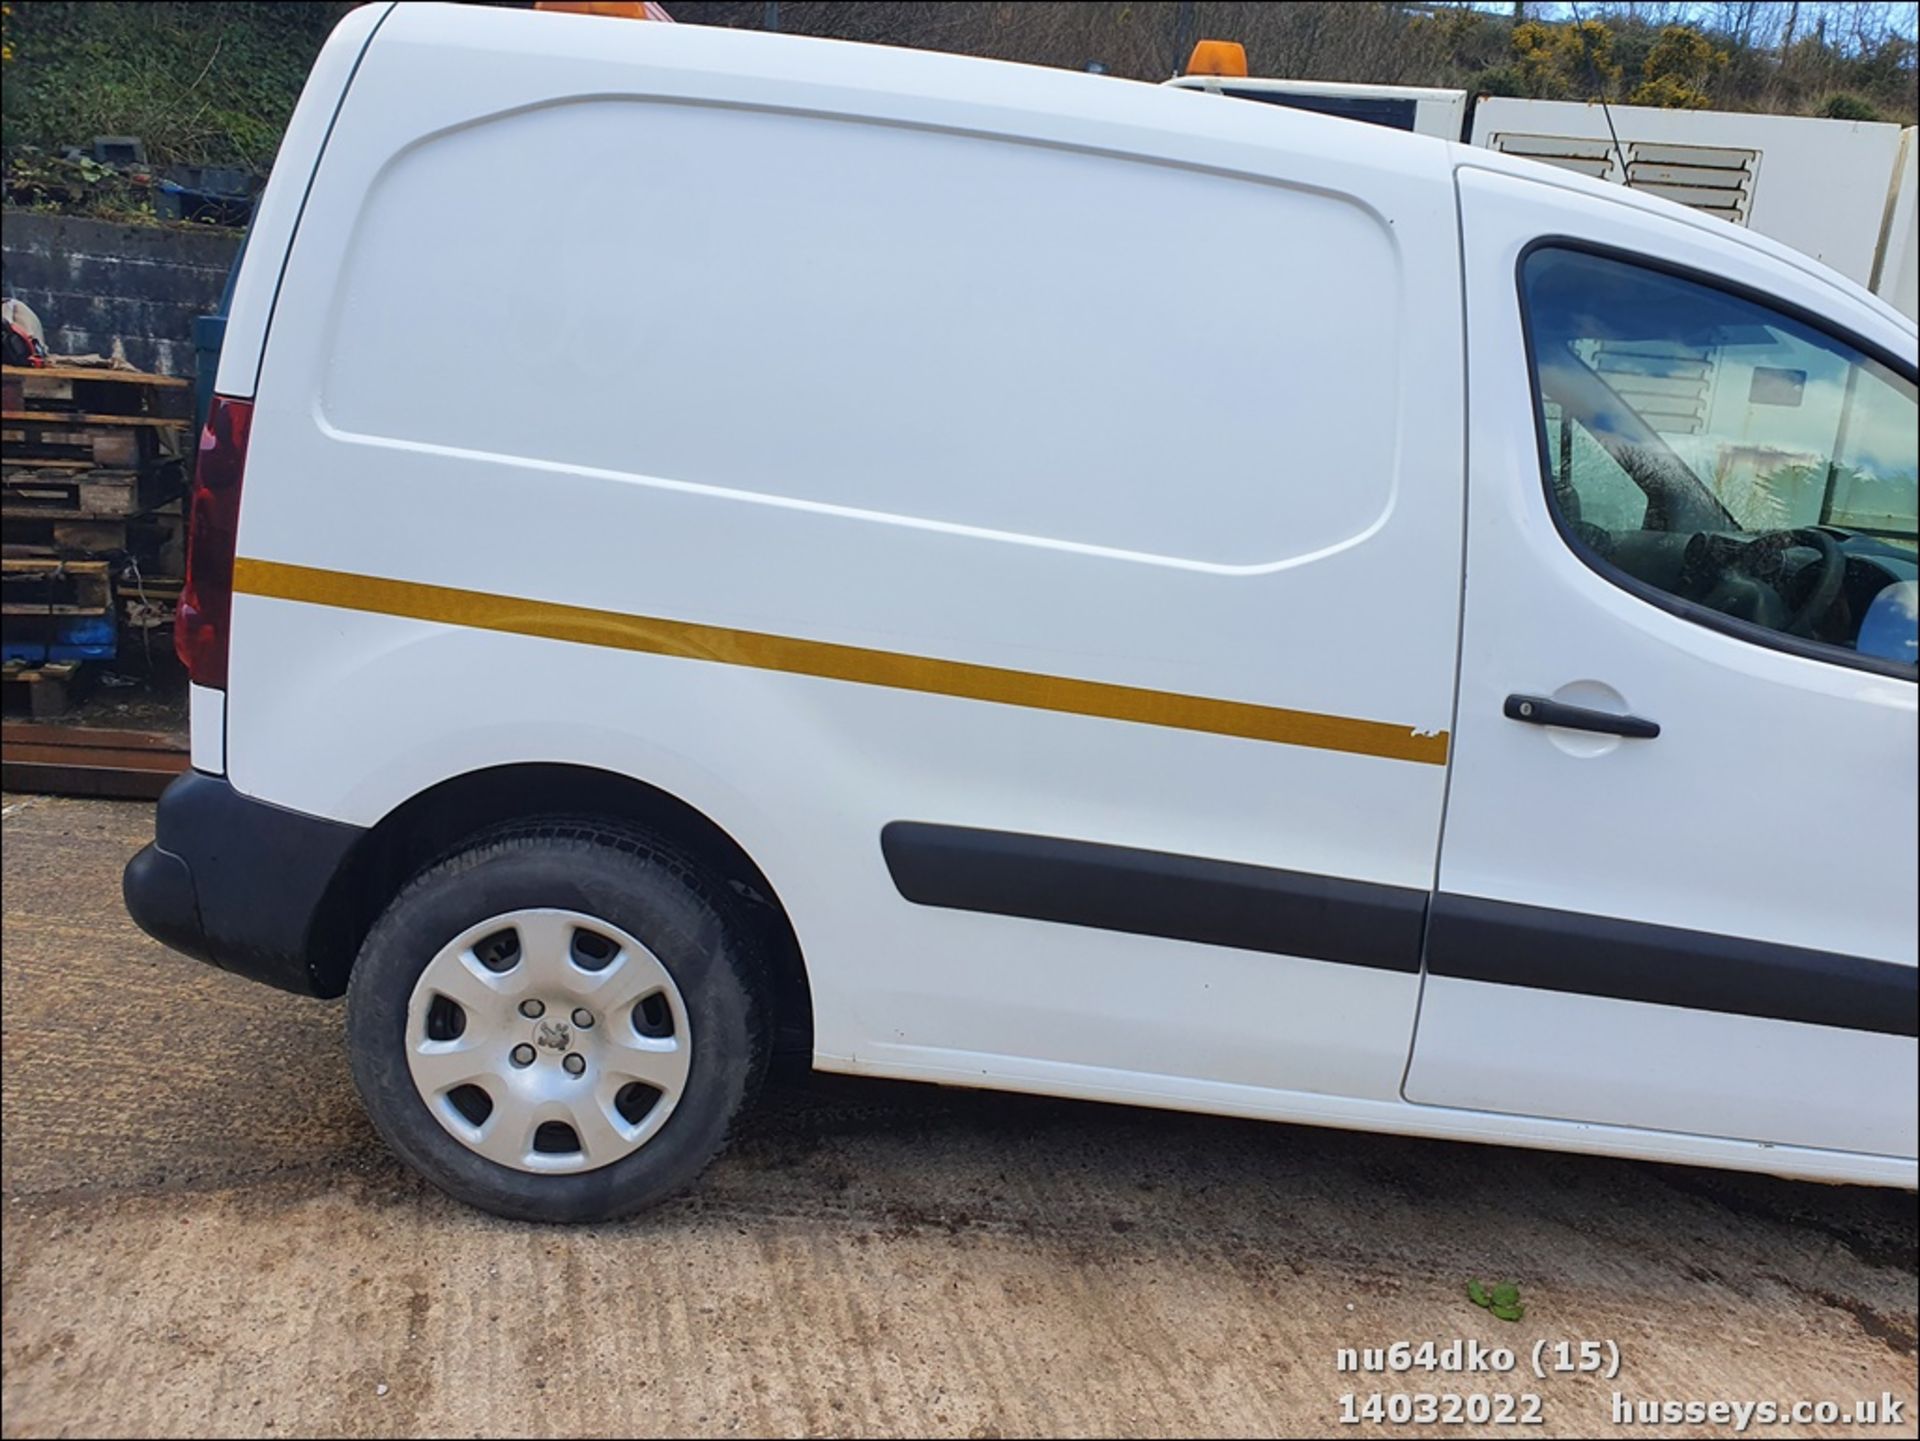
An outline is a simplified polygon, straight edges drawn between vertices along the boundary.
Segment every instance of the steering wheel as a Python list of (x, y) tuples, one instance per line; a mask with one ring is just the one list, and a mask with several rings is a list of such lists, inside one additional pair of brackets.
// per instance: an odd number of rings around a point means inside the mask
[[(1792, 545), (1805, 544), (1819, 551), (1818, 570), (1807, 596), (1780, 630), (1804, 638), (1812, 638), (1812, 623), (1827, 612), (1838, 597), (1846, 575), (1846, 562), (1837, 542), (1829, 533), (1816, 527), (1801, 527), (1761, 533), (1748, 543), (1739, 565), (1772, 585), (1781, 578), (1785, 551)], [(1755, 567), (1749, 561), (1770, 556), (1771, 564)]]

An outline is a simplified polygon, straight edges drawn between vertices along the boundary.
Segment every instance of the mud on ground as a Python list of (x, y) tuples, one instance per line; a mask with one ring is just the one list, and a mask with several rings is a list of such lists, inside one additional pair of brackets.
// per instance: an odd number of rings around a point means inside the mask
[[(1647, 1400), (1903, 1400), (1901, 1426), (1757, 1429), (1753, 1434), (1915, 1435), (1916, 1225), (1913, 1196), (1629, 1163), (828, 1077), (780, 1086), (695, 1193), (636, 1222), (574, 1231), (505, 1223), (451, 1204), (389, 1159), (361, 1115), (347, 1075), (338, 1008), (270, 991), (172, 955), (136, 932), (120, 907), (119, 866), (152, 833), (149, 805), (5, 797), (1, 1271), (5, 1435), (1093, 1435), (1324, 1435), (1337, 1428), (1342, 1392), (1539, 1392), (1547, 1435), (1606, 1434), (1612, 1391)], [(1618, 1342), (1620, 1380), (1340, 1374), (1337, 1350), (1457, 1336), (1517, 1348), (1560, 1337)], [(1528, 1314), (1509, 1326), (1464, 1300), (1469, 1278), (1518, 1281)], [(1698, 1425), (1628, 1434), (1726, 1434)]]

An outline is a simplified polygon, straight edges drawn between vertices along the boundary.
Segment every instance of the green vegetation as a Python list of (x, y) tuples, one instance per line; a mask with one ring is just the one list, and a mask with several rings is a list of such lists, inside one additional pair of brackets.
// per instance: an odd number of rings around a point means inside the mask
[(1521, 1303), (1518, 1287), (1508, 1282), (1487, 1288), (1475, 1279), (1467, 1283), (1467, 1297), (1475, 1305), (1489, 1310), (1494, 1317), (1509, 1322), (1517, 1322), (1525, 1315), (1525, 1306)]
[(1816, 113), (1826, 118), (1854, 121), (1877, 122), (1885, 118), (1875, 106), (1855, 95), (1842, 93), (1834, 95)]
[(143, 138), (149, 162), (232, 165), (263, 173), (269, 165), (301, 85), (328, 31), (349, 5), (288, 0), (267, 4), (190, 0), (186, 3), (81, 3), (77, 0), (8, 0), (4, 100), (0, 102), (9, 154), (23, 145), (57, 157), (69, 146), (87, 147), (97, 134)]
[(1407, 55), (1400, 75), (1354, 73), (1350, 78), (1461, 86), (1473, 94), (1621, 103), (1666, 108), (1726, 110), (1862, 118), (1849, 107), (1857, 105), (1884, 121), (1912, 124), (1920, 107), (1914, 39), (1900, 27), (1898, 7), (1865, 4), (1835, 7), (1766, 4), (1752, 3), (1618, 6), (1590, 3), (1579, 6), (1583, 21), (1553, 23), (1536, 18), (1515, 19), (1478, 10), (1437, 6), (1405, 24)]
[(9, 201), (28, 208), (86, 214), (103, 218), (136, 221), (153, 219), (146, 187), (122, 175), (116, 168), (98, 163), (87, 156), (51, 156), (30, 145), (8, 150), (6, 177)]
[(1684, 26), (1664, 27), (1642, 66), (1643, 80), (1627, 97), (1630, 104), (1663, 108), (1704, 109), (1712, 107), (1712, 87), (1718, 74), (1730, 64), (1730, 52), (1719, 48), (1699, 32)]
[(1614, 34), (1605, 24), (1588, 19), (1555, 26), (1529, 20), (1513, 26), (1510, 43), (1523, 95), (1536, 98), (1554, 98), (1565, 95), (1613, 90), (1619, 83), (1623, 68), (1613, 59)]

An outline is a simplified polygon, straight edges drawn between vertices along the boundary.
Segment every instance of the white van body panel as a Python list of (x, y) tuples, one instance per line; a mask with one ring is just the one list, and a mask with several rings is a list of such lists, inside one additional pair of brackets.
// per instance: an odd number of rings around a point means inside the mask
[[(1776, 651), (1648, 604), (1583, 563), (1557, 532), (1542, 484), (1525, 346), (1516, 318), (1518, 262), (1529, 245), (1562, 236), (1696, 272), (1813, 310), (1913, 363), (1916, 337), (1862, 291), (1842, 295), (1749, 246), (1734, 247), (1657, 209), (1618, 206), (1609, 195), (1567, 196), (1547, 211), (1532, 175), (1462, 168), (1460, 187), (1466, 254), (1472, 449), (1462, 666), (1440, 891), (1916, 965), (1913, 883), (1919, 869), (1914, 683)], [(1906, 1155), (1917, 1147), (1914, 1039), (1428, 975), (1406, 1095), (1420, 1102)], [(1501, 711), (1509, 693), (1538, 694), (1655, 718), (1663, 734), (1649, 744), (1512, 724)], [(1798, 798), (1846, 821), (1847, 845), (1818, 842), (1789, 824)], [(1778, 789), (1791, 756), (1792, 796)]]
[(189, 687), (190, 761), (193, 769), (212, 775), (225, 774), (225, 719), (226, 691), (195, 684)]
[(1407, 1094), (1414, 1101), (1478, 1111), (1508, 1111), (1601, 1123), (1651, 1125), (1673, 1132), (1763, 1139), (1798, 1136), (1820, 1146), (1894, 1158), (1909, 1155), (1916, 1146), (1914, 1091), (1915, 1042), (1909, 1038), (1429, 975)]
[[(885, 1035), (868, 1004), (903, 984), (897, 977), (870, 999), (816, 942), (807, 951), (816, 1017), (816, 1069), (1318, 1125), (1773, 1172), (1779, 1175), (1914, 1188), (1920, 1168), (1904, 1155), (1868, 1155), (1425, 1105), (1365, 1089), (1378, 1067), (1404, 1068), (1410, 1037), (1392, 1027), (1371, 1058), (1344, 1027), (1331, 1046), (1328, 1022), (1355, 1004), (1397, 1017), (1401, 976), (1303, 961), (1278, 978), (1273, 957), (1010, 919), (950, 913), (977, 934), (940, 948), (935, 958), (954, 980), (915, 968), (934, 1004), (963, 1006), (969, 1031), (987, 1038), (969, 1048)], [(344, 698), (369, 695), (298, 729), (308, 769), (366, 777), (339, 817), (367, 823), (432, 783), (524, 753), (642, 776), (725, 824), (775, 881), (801, 936), (861, 934), (878, 968), (921, 953), (906, 908), (889, 904), (892, 886), (871, 836), (886, 814), (877, 807), (842, 824), (790, 810), (791, 790), (756, 795), (752, 787), (785, 774), (779, 766), (722, 772), (696, 761), (695, 754), (762, 755), (762, 694), (751, 671), (707, 666), (715, 684), (740, 687), (703, 713), (720, 728), (655, 744), (627, 725), (516, 710), (495, 735), (455, 734), (445, 754), (436, 736), (410, 730), (404, 755), (390, 741), (370, 749), (381, 686), (400, 683), (457, 695), (500, 675), (520, 676), (529, 695), (570, 695), (580, 682), (571, 647), (243, 597), (285, 637), (277, 664), (258, 675), (262, 693), (326, 687), (326, 675), (360, 677)], [(1053, 812), (982, 806), (961, 815), (1011, 827), (1049, 825)], [(1049, 930), (1044, 970), (1006, 944), (1008, 930)], [(1202, 1057), (1168, 1043), (1203, 1018), (1216, 1050)], [(845, 784), (870, 766), (870, 756), (837, 753), (827, 785)], [(1101, 749), (1084, 757), (1086, 768), (1142, 764), (1143, 756)], [(245, 724), (294, 727), (297, 716), (265, 707)], [(1141, 843), (1174, 850), (1189, 840), (1142, 829)], [(1293, 1066), (1293, 1086), (1239, 1078), (1279, 1074), (1277, 1059)], [(319, 680), (289, 680), (318, 659), (325, 670)], [(1236, 811), (1233, 789), (1222, 787), (1218, 806), (1230, 818)], [(1379, 995), (1364, 997), (1352, 977), (1374, 977)], [(965, 739), (966, 722), (939, 731), (939, 741)], [(805, 680), (823, 702), (842, 687)], [(1365, 795), (1353, 798), (1356, 817), (1375, 814)], [(903, 731), (930, 712), (898, 717)], [(922, 698), (888, 696), (912, 709)], [(418, 659), (434, 668), (408, 677)], [(1116, 740), (1136, 729), (1112, 725)]]
[[(1438, 879), (1460, 635), (1470, 396), (1455, 167), (1533, 175), (1539, 166), (1278, 107), (1213, 105), (1098, 77), (786, 37), (425, 3), (349, 21), (379, 33), (329, 60), (348, 97), (310, 83), (235, 294), (242, 343), (223, 361), (220, 388), (255, 399), (238, 554), (347, 600), (235, 595), (222, 762), (239, 793), (312, 816), (369, 827), (438, 783), (498, 766), (557, 762), (645, 781), (706, 815), (751, 857), (778, 895), (805, 952), (819, 1068), (1913, 1187), (1913, 1154), (1774, 1144), (1404, 1093), (1422, 975), (909, 903), (888, 871), (879, 832), (901, 819), (1101, 843), (1429, 893)], [(1384, 750), (1282, 741), (802, 673), (727, 648), (758, 643), (835, 647), (1373, 727), (1400, 737)], [(1570, 175), (1541, 174), (1543, 209), (1596, 190), (1624, 224), (1690, 230), (1716, 262), (1749, 249), (1771, 292), (1911, 351), (1893, 312), (1782, 247)], [(634, 630), (716, 627), (711, 654), (658, 654)], [(571, 608), (573, 640), (532, 633), (554, 607)], [(1488, 804), (1522, 803), (1528, 783), (1494, 777)], [(508, 204), (505, 187), (539, 184), (539, 206)]]
[[(1374, 720), (1441, 737), (1451, 714), (1464, 434), (1456, 227), (1447, 152), (1327, 119), (1216, 105), (1086, 76), (774, 37), (421, 5), (396, 11), (363, 61), (313, 184), (276, 309), (248, 455), (249, 482), (239, 552), (258, 560), (1116, 685)], [(631, 774), (701, 809), (755, 858), (805, 939), (820, 1059), (859, 1062), (892, 1045), (1392, 1100), (1405, 1067), (1419, 976), (909, 905), (882, 864), (879, 830), (903, 818), (1134, 846), (1427, 890), (1437, 854), (1445, 766), (1142, 725), (238, 596), (234, 612), (227, 766), (240, 791), (310, 814), (367, 825), (435, 782), (488, 766), (548, 759)], [(507, 275), (540, 273), (537, 322), (511, 333), (485, 303)], [(517, 224), (498, 204), (501, 175), (538, 176), (547, 200)]]

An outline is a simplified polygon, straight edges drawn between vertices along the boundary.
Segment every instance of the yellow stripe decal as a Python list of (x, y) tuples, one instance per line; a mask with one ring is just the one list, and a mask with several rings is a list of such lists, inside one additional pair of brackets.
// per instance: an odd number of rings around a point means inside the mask
[(239, 593), (425, 621), (1052, 711), (1437, 765), (1447, 759), (1448, 735), (1393, 724), (1041, 674), (769, 634), (257, 560), (237, 559), (233, 584)]

